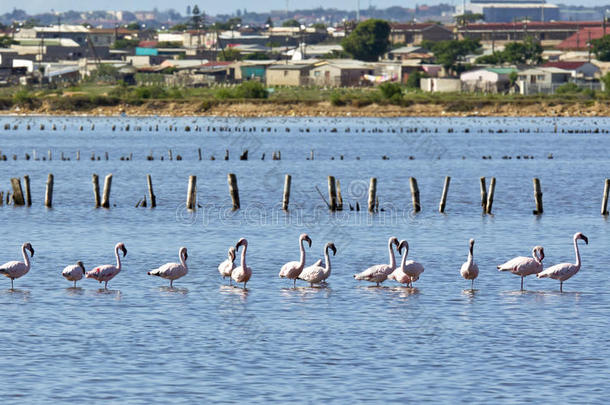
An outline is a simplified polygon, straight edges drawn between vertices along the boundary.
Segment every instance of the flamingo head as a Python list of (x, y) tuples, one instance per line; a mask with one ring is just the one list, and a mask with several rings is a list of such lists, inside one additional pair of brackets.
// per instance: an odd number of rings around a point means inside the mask
[(398, 245), (398, 251), (401, 255), (402, 254), (402, 250), (403, 248), (407, 250), (408, 252), (409, 247), (408, 242), (405, 240), (401, 240)]
[(230, 247), (228, 251), (228, 257), (231, 262), (234, 262), (236, 255), (236, 250), (235, 246), (230, 246)]
[(245, 238), (241, 238), (235, 246), (236, 251), (238, 251), (240, 246), (242, 246), (247, 247), (248, 243), (246, 239)]
[(470, 252), (472, 253), (473, 251), (474, 246), (475, 242), (475, 240), (471, 238), (469, 241)]
[(84, 275), (86, 272), (84, 265), (82, 261), (78, 261), (76, 264), (80, 267)]
[(29, 250), (32, 257), (33, 257), (35, 252), (31, 244), (32, 243), (26, 242), (23, 247), (28, 250)]
[(534, 249), (535, 252), (538, 257), (540, 262), (542, 262), (545, 256), (544, 252), (544, 248), (541, 246), (535, 246)]
[(123, 253), (123, 257), (125, 257), (127, 253), (127, 250), (124, 244), (125, 243), (118, 243), (116, 247), (116, 249), (121, 249)]
[(337, 250), (335, 246), (334, 243), (330, 242), (326, 244), (326, 249), (331, 249), (333, 253), (333, 257), (334, 255), (335, 257)]
[(586, 237), (583, 233), (579, 232), (574, 235), (574, 239), (576, 240), (581, 239), (588, 245), (588, 237)]
[(181, 249), (180, 247), (180, 255), (181, 257), (182, 255), (185, 262), (188, 258), (188, 254), (187, 249), (186, 247), (182, 247)]
[(399, 242), (397, 238), (397, 237), (394, 237), (394, 236), (389, 239), (388, 243), (391, 247), (392, 243), (393, 245), (394, 243), (397, 248), (399, 247)]
[(304, 233), (305, 234), (301, 234), (299, 239), (300, 241), (304, 241), (308, 242), (310, 248), (312, 244), (312, 241), (310, 237), (306, 234)]

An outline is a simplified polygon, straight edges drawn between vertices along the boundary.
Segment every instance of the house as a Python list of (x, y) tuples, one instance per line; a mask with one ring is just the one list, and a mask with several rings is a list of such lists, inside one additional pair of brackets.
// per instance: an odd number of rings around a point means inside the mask
[(540, 93), (551, 94), (555, 92), (558, 87), (566, 83), (570, 82), (572, 75), (570, 71), (565, 70), (555, 67), (539, 67), (537, 68), (532, 68), (521, 71), (518, 72), (518, 76), (516, 84), (519, 89), (520, 94), (527, 95)]
[(554, 62), (548, 62), (542, 65), (544, 67), (552, 67), (569, 71), (574, 79), (590, 80), (600, 73), (599, 67), (590, 62), (584, 61), (558, 61)]
[(334, 60), (330, 59), (316, 64), (310, 71), (311, 84), (319, 86), (336, 86), (340, 87), (351, 86), (357, 86), (362, 85), (363, 81), (364, 75), (375, 75), (375, 66), (361, 61), (345, 59), (340, 59)]
[(399, 60), (422, 59), (430, 59), (434, 56), (428, 50), (422, 47), (418, 46), (405, 46), (394, 49), (387, 53), (386, 57), (390, 60)]
[(453, 39), (453, 33), (451, 29), (445, 26), (439, 24), (433, 23), (391, 23), (390, 42), (393, 44), (419, 45), (426, 40), (437, 42), (435, 41), (449, 40)]
[(235, 72), (236, 76), (236, 80), (246, 81), (247, 80), (254, 80), (259, 81), (264, 83), (266, 79), (266, 69), (276, 61), (266, 60), (268, 61), (247, 61), (243, 62)]
[(561, 43), (557, 45), (557, 48), (561, 50), (588, 50), (589, 48), (590, 41), (597, 39), (610, 34), (610, 27), (607, 27), (598, 22), (597, 26), (584, 27), (565, 39)]
[(457, 78), (421, 78), (420, 81), (420, 87), (422, 91), (431, 92), (461, 92), (461, 80)]
[(508, 91), (510, 87), (510, 76), (512, 72), (517, 72), (517, 69), (513, 68), (483, 68), (462, 73), (460, 76), (463, 91), (474, 92), (497, 93)]
[(312, 67), (312, 64), (290, 64), (280, 63), (269, 66), (266, 71), (266, 84), (269, 86), (301, 86), (309, 84), (309, 73)]

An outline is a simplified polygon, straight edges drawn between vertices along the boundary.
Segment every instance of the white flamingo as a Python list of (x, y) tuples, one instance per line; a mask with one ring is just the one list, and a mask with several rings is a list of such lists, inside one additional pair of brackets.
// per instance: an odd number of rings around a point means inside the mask
[(228, 258), (218, 265), (218, 270), (223, 278), (229, 277), (230, 285), (232, 281), (231, 274), (236, 267), (234, 263), (236, 255), (236, 251), (235, 246), (230, 246), (228, 250)]
[(303, 242), (306, 240), (311, 248), (312, 241), (308, 235), (304, 233), (299, 236), (300, 261), (293, 261), (285, 263), (282, 267), (279, 274), (279, 278), (284, 278), (293, 279), (293, 286), (296, 287), (296, 280), (304, 269), (306, 256), (304, 247)]
[(30, 254), (33, 258), (34, 254), (34, 250), (29, 242), (23, 244), (21, 249), (24, 260), (23, 262), (15, 261), (10, 261), (0, 266), (0, 274), (1, 274), (11, 279), (11, 289), (13, 289), (13, 283), (14, 279), (20, 278), (29, 272), (31, 266), (30, 259), (26, 253), (26, 249), (30, 251)]
[(390, 263), (388, 264), (381, 264), (370, 267), (364, 271), (360, 273), (353, 276), (356, 280), (363, 280), (371, 282), (375, 282), (378, 287), (381, 282), (386, 280), (389, 275), (393, 272), (396, 267), (396, 262), (394, 253), (393, 248), (394, 243), (397, 247), (399, 243), (397, 237), (391, 237), (388, 242), (389, 257)]
[(115, 254), (117, 261), (116, 266), (112, 265), (102, 265), (94, 268), (85, 274), (86, 278), (92, 278), (96, 280), (100, 283), (105, 282), (104, 288), (107, 289), (107, 283), (117, 275), (121, 272), (121, 261), (119, 255), (119, 249), (121, 249), (123, 253), (123, 257), (125, 257), (127, 253), (127, 249), (123, 243), (117, 243), (115, 246)]
[(497, 267), (499, 271), (509, 271), (512, 273), (521, 277), (521, 291), (523, 291), (524, 277), (534, 274), (540, 273), (543, 269), (544, 250), (542, 246), (535, 246), (532, 250), (532, 258), (526, 257), (516, 257)]
[(405, 251), (403, 255), (402, 253), (401, 264), (387, 278), (392, 279), (402, 284), (406, 284), (408, 287), (412, 287), (412, 282), (417, 281), (419, 278), (420, 274), (424, 272), (424, 268), (421, 263), (411, 260), (407, 261), (406, 259), (409, 251), (409, 246), (407, 240), (401, 240), (398, 247), (399, 254), (404, 247)]
[(170, 288), (174, 287), (173, 286), (173, 281), (180, 278), (184, 276), (188, 273), (188, 268), (186, 262), (188, 258), (187, 248), (182, 246), (179, 250), (179, 257), (180, 263), (171, 262), (163, 265), (156, 269), (152, 270), (147, 273), (148, 275), (157, 276), (166, 279), (170, 280)]
[(537, 278), (551, 278), (560, 281), (560, 292), (563, 292), (562, 289), (563, 282), (575, 275), (581, 269), (581, 260), (577, 240), (582, 239), (588, 246), (588, 238), (580, 232), (573, 235), (573, 240), (576, 259), (576, 264), (568, 263), (563, 263), (552, 266), (537, 274)]
[(321, 266), (323, 260), (319, 260), (314, 264), (305, 268), (300, 274), (298, 278), (310, 283), (310, 286), (313, 287), (313, 284), (318, 284), (323, 282), (330, 277), (331, 273), (331, 264), (329, 254), (329, 249), (333, 251), (333, 256), (336, 255), (337, 250), (333, 242), (327, 242), (324, 248), (325, 263), (325, 267)]
[(478, 276), (479, 272), (478, 265), (474, 261), (473, 255), (474, 243), (475, 243), (474, 239), (469, 239), (469, 252), (467, 261), (461, 266), (460, 273), (463, 278), (467, 280), (471, 280), (471, 289), (474, 290), (474, 281)]
[(82, 261), (78, 261), (75, 265), (69, 265), (64, 268), (62, 272), (62, 276), (68, 280), (74, 282), (74, 288), (76, 288), (76, 282), (82, 279), (86, 271)]
[(241, 238), (238, 242), (235, 247), (237, 252), (239, 251), (239, 247), (243, 245), (243, 249), (241, 255), (241, 265), (233, 270), (231, 274), (231, 278), (238, 283), (244, 283), (244, 290), (246, 287), (246, 283), (250, 280), (252, 273), (252, 269), (246, 265), (246, 252), (248, 244), (247, 240), (245, 238)]

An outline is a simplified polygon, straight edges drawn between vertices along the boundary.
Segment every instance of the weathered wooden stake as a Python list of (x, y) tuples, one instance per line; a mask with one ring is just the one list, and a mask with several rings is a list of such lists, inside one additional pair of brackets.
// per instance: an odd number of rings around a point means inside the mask
[(288, 210), (288, 208), (290, 197), (291, 179), (291, 175), (287, 174), (286, 173), (285, 178), (282, 207), (283, 210)]
[(47, 207), (51, 208), (52, 206), (53, 195), (53, 191), (54, 175), (49, 173), (46, 185), (45, 200), (44, 204), (46, 208)]
[(410, 186), (412, 197), (412, 199), (413, 209), (416, 213), (421, 211), (420, 196), (417, 181), (414, 177), (410, 177)]
[(539, 178), (533, 178), (534, 195), (536, 208), (533, 212), (534, 215), (541, 215), (543, 212), (543, 204), (541, 187)]
[(151, 202), (151, 208), (155, 208), (156, 206), (156, 197), (153, 190), (152, 179), (150, 174), (147, 174), (147, 182), (148, 188), (149, 198)]
[(196, 209), (196, 176), (192, 175), (189, 178), (188, 188), (187, 195), (187, 201), (186, 203), (187, 209), (193, 210)]
[(493, 176), (490, 181), (489, 190), (487, 194), (487, 200), (486, 211), (487, 215), (492, 213), (492, 208), (494, 196), (496, 180)]
[(228, 173), (228, 180), (229, 190), (232, 202), (232, 210), (236, 210), (240, 208), (239, 192), (236, 175), (232, 173)]
[(95, 208), (99, 208), (101, 206), (100, 193), (99, 181), (99, 177), (97, 174), (93, 174), (92, 177), (93, 188), (95, 203)]
[(198, 148), (198, 153), (199, 161), (203, 160), (202, 159), (202, 152), (201, 148)]
[(337, 178), (336, 180), (337, 198), (338, 207), (336, 208), (340, 211), (344, 210), (343, 209), (343, 203), (341, 191), (340, 181)]
[(28, 175), (26, 175), (24, 176), (25, 196), (25, 203), (27, 206), (31, 206), (32, 204), (31, 194), (30, 189), (30, 179)]
[(109, 200), (110, 196), (112, 179), (112, 174), (108, 174), (105, 178), (104, 185), (102, 201), (102, 207), (105, 208), (110, 208), (110, 204)]
[(337, 209), (337, 199), (336, 186), (335, 177), (333, 176), (328, 176), (328, 188), (329, 198), (330, 202), (329, 207), (331, 211), (336, 211)]
[(80, 161), (80, 150), (77, 150), (76, 156), (76, 160), (79, 161)]
[(14, 205), (24, 205), (25, 203), (22, 190), (20, 178), (11, 178), (11, 182), (13, 191), (13, 199)]
[(51, 161), (52, 159), (52, 152), (49, 148), (48, 153), (48, 160)]
[(481, 206), (484, 214), (486, 212), (487, 202), (487, 196), (486, 181), (485, 177), (481, 177), (480, 180), (481, 203)]
[(169, 149), (168, 152), (168, 157), (170, 161), (173, 160), (173, 154), (171, 149)]
[(445, 209), (449, 186), (450, 185), (451, 177), (446, 175), (444, 184), (441, 198), (439, 206), (439, 211), (440, 213), (444, 213)]
[(369, 188), (368, 201), (368, 211), (372, 213), (375, 212), (376, 194), (377, 183), (377, 179), (373, 176), (370, 180)]
[(608, 215), (607, 204), (608, 206), (608, 199), (610, 191), (610, 179), (606, 179), (605, 182), (602, 204), (601, 214), (605, 216)]

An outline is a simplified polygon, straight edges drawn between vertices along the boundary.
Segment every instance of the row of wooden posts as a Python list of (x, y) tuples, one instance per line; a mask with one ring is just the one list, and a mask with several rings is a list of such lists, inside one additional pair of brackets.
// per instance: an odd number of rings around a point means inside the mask
[[(11, 178), (12, 193), (12, 201), (14, 205), (21, 206), (26, 205), (31, 207), (32, 203), (29, 175), (23, 176), (24, 184), (23, 189), (20, 178)], [(108, 174), (104, 180), (103, 192), (100, 197), (99, 175), (93, 173), (92, 178), (95, 207), (110, 208), (110, 196), (113, 174)], [(340, 183), (334, 176), (328, 176), (328, 193), (329, 199), (328, 203), (320, 191), (316, 188), (327, 205), (330, 211), (338, 211), (343, 210), (343, 202)], [(484, 214), (491, 214), (495, 192), (496, 178), (492, 176), (488, 189), (486, 185), (486, 177), (480, 177), (481, 204)], [(233, 211), (240, 209), (240, 202), (237, 178), (234, 173), (229, 173), (227, 178)], [(368, 211), (372, 213), (379, 211), (379, 201), (377, 195), (377, 178), (373, 177), (369, 181), (368, 200)], [(196, 188), (197, 176), (189, 176), (186, 207), (191, 210), (196, 210)], [(535, 207), (532, 214), (539, 215), (543, 214), (543, 206), (541, 186), (539, 178), (533, 178)], [(409, 180), (412, 199), (413, 211), (416, 213), (421, 211), (420, 195), (416, 178), (410, 176)], [(47, 179), (44, 206), (52, 208), (54, 178), (53, 174), (49, 174)], [(288, 210), (291, 186), (291, 175), (286, 174), (284, 184), (282, 203), (282, 210)], [(451, 177), (446, 175), (439, 205), (439, 212), (444, 214)], [(608, 202), (610, 191), (610, 179), (606, 179), (603, 195), (601, 212), (604, 216), (608, 215)], [(147, 173), (147, 180), (148, 196), (151, 208), (156, 207), (156, 197), (154, 193), (151, 175)], [(146, 195), (136, 206), (147, 207)], [(4, 193), (0, 191), (0, 205), (4, 200)], [(7, 204), (11, 201), (7, 192), (6, 200)], [(358, 201), (355, 210), (359, 210)]]

